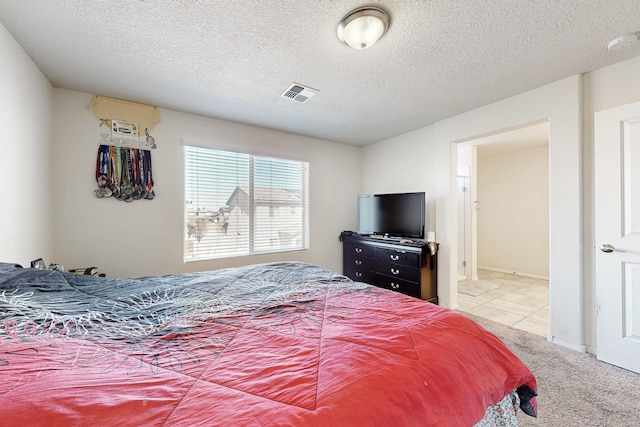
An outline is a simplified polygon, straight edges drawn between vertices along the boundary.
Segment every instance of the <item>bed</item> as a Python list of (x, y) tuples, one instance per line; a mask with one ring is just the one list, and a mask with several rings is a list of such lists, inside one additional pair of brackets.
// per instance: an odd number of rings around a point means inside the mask
[(536, 412), (536, 380), (528, 368), (492, 334), (459, 313), (408, 296), (350, 280), (342, 275), (311, 264), (295, 262), (278, 262), (204, 272), (130, 279), (114, 279), (27, 268), (14, 264), (0, 264), (0, 389), (3, 425), (64, 426), (129, 425), (133, 426), (260, 425), (304, 426), (371, 425), (469, 426), (516, 425), (521, 410), (534, 417)]

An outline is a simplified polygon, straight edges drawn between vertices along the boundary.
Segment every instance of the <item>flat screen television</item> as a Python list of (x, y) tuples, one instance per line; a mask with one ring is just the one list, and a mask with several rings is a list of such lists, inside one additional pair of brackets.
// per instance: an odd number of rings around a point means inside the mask
[(424, 238), (425, 218), (425, 192), (420, 192), (408, 193), (358, 195), (358, 234), (367, 235), (378, 235), (393, 238)]

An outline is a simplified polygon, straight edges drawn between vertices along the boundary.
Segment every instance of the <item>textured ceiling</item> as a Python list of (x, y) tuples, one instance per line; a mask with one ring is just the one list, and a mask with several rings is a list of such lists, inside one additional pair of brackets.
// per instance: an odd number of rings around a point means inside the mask
[[(383, 1), (341, 0), (222, 0), (218, 1), (122, 0), (0, 0), (0, 21), (55, 86), (151, 104), (170, 109), (230, 120), (355, 145), (372, 143), (575, 74), (586, 72), (640, 55), (640, 42), (615, 53), (606, 50), (608, 41), (625, 33), (640, 31), (640, 7), (637, 0), (389, 0)], [(354, 50), (341, 43), (336, 36), (337, 23), (350, 9), (367, 4), (385, 8), (391, 16), (390, 30), (375, 46), (365, 50)], [(320, 90), (304, 105), (279, 96), (293, 81)]]

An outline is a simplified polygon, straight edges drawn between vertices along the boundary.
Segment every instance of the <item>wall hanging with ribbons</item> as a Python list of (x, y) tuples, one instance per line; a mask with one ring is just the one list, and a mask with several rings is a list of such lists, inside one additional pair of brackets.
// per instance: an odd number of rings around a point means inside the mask
[(88, 108), (100, 121), (100, 126), (106, 125), (111, 129), (99, 133), (102, 139), (99, 144), (96, 163), (96, 180), (98, 188), (95, 192), (96, 197), (101, 198), (109, 197), (127, 202), (144, 199), (151, 200), (156, 196), (153, 186), (151, 159), (151, 150), (157, 147), (154, 138), (148, 133), (160, 119), (158, 107), (112, 98), (96, 95), (92, 100)]
[(96, 164), (96, 181), (99, 189), (95, 190), (96, 197), (101, 198), (109, 197), (126, 202), (145, 199), (150, 200), (155, 197), (154, 184), (152, 174), (151, 151), (140, 149), (101, 144), (98, 149)]

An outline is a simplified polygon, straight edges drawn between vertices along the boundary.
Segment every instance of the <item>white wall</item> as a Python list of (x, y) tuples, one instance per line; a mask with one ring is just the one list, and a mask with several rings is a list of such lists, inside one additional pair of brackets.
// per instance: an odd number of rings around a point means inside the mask
[[(435, 220), (440, 244), (438, 285), (440, 300), (443, 305), (454, 307), (456, 303), (455, 263), (457, 232), (455, 225), (455, 163), (449, 161), (456, 156), (451, 144), (545, 120), (550, 120), (550, 139), (549, 154), (550, 178), (549, 270), (551, 293), (551, 339), (573, 348), (595, 352), (595, 273), (594, 252), (598, 242), (594, 242), (594, 165), (593, 112), (640, 100), (640, 56), (632, 59), (580, 76), (575, 76), (443, 121), (398, 137), (375, 144), (365, 149), (362, 182), (383, 182), (395, 179), (395, 170), (390, 171), (378, 165), (388, 163), (396, 141), (402, 141), (402, 147), (409, 147), (416, 158), (428, 158), (420, 167), (435, 168), (429, 179), (437, 178), (437, 186), (430, 180), (424, 184), (430, 187), (430, 200), (435, 206)], [(398, 153), (395, 157), (398, 168), (410, 155)]]
[(549, 189), (548, 145), (522, 150), (512, 150), (495, 154), (491, 152), (487, 153), (481, 145), (477, 150), (477, 171), (478, 191), (477, 196), (482, 208), (477, 212), (478, 230), (478, 267), (483, 268), (547, 279), (549, 258), (549, 202)]
[[(549, 232), (550, 246), (549, 259), (551, 340), (579, 350), (584, 350), (584, 326), (582, 268), (581, 134), (581, 76), (574, 76), (437, 123), (439, 192), (444, 203), (438, 206), (437, 217), (445, 220), (438, 224), (439, 232), (455, 243), (457, 228), (452, 227), (447, 217), (455, 215), (456, 203), (449, 196), (452, 190), (452, 168), (456, 166), (454, 146), (456, 142), (490, 134), (548, 120), (550, 124), (549, 151), (549, 204)], [(457, 285), (451, 272), (456, 266), (451, 264), (456, 251), (449, 252), (445, 250), (440, 265), (449, 265), (448, 269), (440, 269), (439, 284), (444, 282), (443, 296), (453, 307), (457, 298)]]
[(406, 169), (429, 168), (431, 179), (423, 184), (429, 186), (429, 199), (436, 211), (430, 221), (435, 221), (436, 235), (440, 245), (438, 260), (438, 295), (442, 305), (452, 308), (457, 307), (457, 208), (456, 204), (457, 143), (547, 120), (550, 122), (550, 214), (549, 218), (550, 240), (550, 283), (551, 339), (555, 341), (580, 350), (584, 350), (584, 314), (582, 268), (581, 131), (581, 76), (574, 76), (555, 83), (494, 103), (395, 138), (381, 142), (367, 149), (363, 161), (378, 167), (363, 167), (363, 183), (369, 181), (384, 182), (395, 179), (396, 171), (383, 168), (398, 142), (414, 150), (394, 157), (403, 160)]
[[(549, 119), (550, 123), (550, 174), (549, 274), (551, 285), (551, 339), (573, 348), (595, 352), (596, 343), (595, 252), (598, 242), (594, 242), (594, 165), (593, 112), (640, 100), (640, 56), (579, 76), (575, 76), (440, 122), (433, 125), (367, 147), (363, 156), (363, 188), (370, 182), (382, 186), (395, 181), (403, 166), (415, 178), (415, 170), (421, 168), (435, 169), (430, 172), (424, 184), (429, 189), (430, 211), (429, 220), (432, 227), (435, 220), (440, 246), (438, 280), (438, 291), (441, 304), (455, 308), (457, 287), (455, 282), (457, 243), (455, 193), (455, 163), (448, 163), (456, 154), (451, 144)], [(420, 159), (418, 166), (406, 164), (410, 158)], [(411, 150), (405, 154), (398, 151), (404, 148)], [(393, 167), (382, 167), (391, 163)]]
[(4, 27), (0, 24), (0, 117), (0, 211), (0, 262), (15, 262), (28, 267), (31, 260), (41, 257), (48, 263), (53, 262), (53, 241), (51, 229), (51, 194), (52, 184), (49, 179), (49, 168), (52, 86)]
[(362, 148), (362, 181), (360, 192), (364, 194), (405, 192), (418, 192), (422, 191), (426, 192), (425, 230), (435, 230), (435, 201), (432, 196), (435, 183), (434, 167), (435, 161), (433, 146), (428, 143), (433, 140), (433, 127), (426, 127), (416, 131), (404, 134), (377, 144), (373, 144)]
[[(338, 271), (342, 271), (342, 249), (338, 237), (342, 230), (355, 227), (356, 208), (360, 171), (360, 148), (236, 123), (161, 109), (161, 121), (151, 132), (158, 146), (152, 153), (156, 198), (151, 201), (144, 200), (127, 203), (110, 199), (98, 199), (94, 196), (95, 182), (95, 159), (100, 138), (97, 118), (87, 110), (92, 94), (56, 89), (54, 101), (56, 114), (53, 132), (55, 147), (52, 163), (54, 180), (55, 251), (58, 261), (70, 267), (97, 266), (111, 277), (140, 276), (206, 270), (263, 262), (290, 260), (308, 261)], [(310, 165), (310, 249), (306, 251), (183, 263), (183, 210), (184, 190), (183, 167), (183, 141), (195, 144), (290, 159), (308, 161)]]

